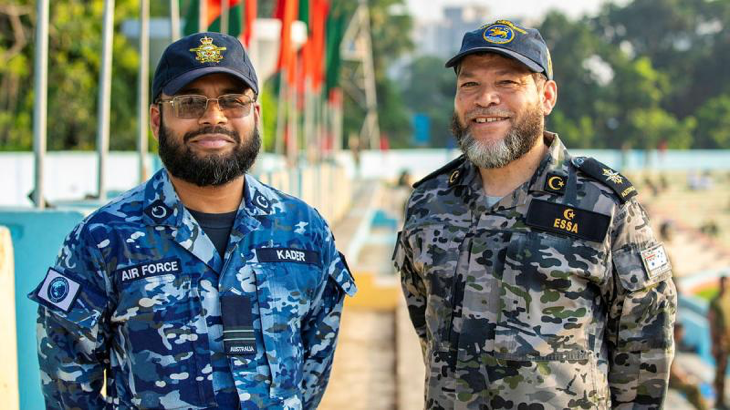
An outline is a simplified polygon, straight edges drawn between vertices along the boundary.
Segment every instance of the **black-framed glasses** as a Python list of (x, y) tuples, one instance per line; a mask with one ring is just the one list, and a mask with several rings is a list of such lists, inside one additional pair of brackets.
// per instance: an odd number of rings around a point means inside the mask
[(167, 103), (172, 104), (173, 110), (177, 118), (186, 119), (197, 119), (203, 116), (207, 110), (209, 101), (216, 101), (220, 109), (227, 118), (241, 118), (247, 116), (250, 112), (255, 99), (243, 94), (226, 94), (215, 98), (210, 98), (200, 95), (180, 95), (167, 100), (158, 100), (157, 104)]

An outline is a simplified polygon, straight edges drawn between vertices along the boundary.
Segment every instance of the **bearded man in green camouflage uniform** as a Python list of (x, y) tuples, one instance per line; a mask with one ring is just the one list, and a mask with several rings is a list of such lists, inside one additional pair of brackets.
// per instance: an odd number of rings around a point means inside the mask
[(636, 199), (636, 191), (626, 178), (592, 158), (571, 157), (557, 135), (544, 130), (544, 117), (552, 111), (558, 96), (548, 49), (539, 32), (501, 20), (465, 34), (460, 52), (446, 64), (458, 73), (453, 131), (464, 155), (415, 184), (394, 254), (395, 267), (399, 270), (410, 316), (421, 342), (426, 368), (426, 407), (430, 409), (540, 409), (586, 408), (658, 409), (663, 405), (674, 348), (672, 331), (676, 310), (676, 294), (667, 255), (652, 231), (646, 213)]
[(725, 382), (728, 359), (728, 355), (730, 355), (730, 291), (728, 291), (727, 278), (722, 276), (719, 280), (719, 293), (711, 300), (708, 310), (708, 321), (710, 325), (710, 329), (712, 345), (712, 354), (715, 361), (715, 375), (713, 385), (715, 389), (716, 399), (715, 406), (720, 409), (724, 409), (728, 407), (725, 401)]

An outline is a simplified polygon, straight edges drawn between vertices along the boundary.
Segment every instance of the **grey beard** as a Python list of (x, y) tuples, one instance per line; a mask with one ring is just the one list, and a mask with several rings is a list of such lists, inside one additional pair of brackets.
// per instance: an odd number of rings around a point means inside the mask
[(483, 142), (474, 139), (467, 127), (462, 126), (455, 112), (452, 118), (451, 129), (463, 153), (473, 164), (481, 168), (491, 169), (503, 167), (525, 155), (535, 144), (538, 138), (542, 136), (544, 117), (540, 111), (535, 109), (528, 112), (523, 120), (519, 123), (515, 124), (503, 139), (492, 142)]
[(465, 133), (459, 141), (460, 148), (469, 160), (478, 167), (490, 169), (503, 167), (524, 155), (534, 144), (535, 139), (532, 139), (532, 144), (523, 144), (527, 141), (516, 135), (514, 129), (503, 139), (490, 143), (475, 140), (470, 133)]

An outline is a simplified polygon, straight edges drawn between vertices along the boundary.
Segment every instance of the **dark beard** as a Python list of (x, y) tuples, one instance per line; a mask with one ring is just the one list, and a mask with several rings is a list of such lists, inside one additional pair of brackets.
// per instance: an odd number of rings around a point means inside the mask
[(462, 151), (470, 161), (479, 167), (490, 169), (503, 167), (525, 155), (536, 143), (538, 138), (543, 135), (544, 123), (544, 116), (537, 104), (527, 109), (522, 120), (514, 124), (503, 140), (490, 143), (486, 143), (475, 140), (469, 131), (468, 127), (463, 126), (455, 112), (452, 117), (451, 130)]
[[(253, 166), (261, 146), (261, 140), (258, 125), (254, 126), (247, 143), (242, 143), (239, 133), (222, 127), (207, 126), (185, 134), (180, 142), (171, 136), (163, 121), (162, 112), (160, 112), (159, 151), (159, 155), (168, 172), (175, 177), (201, 187), (208, 186), (220, 186), (244, 174)], [(236, 146), (232, 152), (226, 155), (212, 154), (201, 158), (185, 144), (192, 138), (199, 135), (213, 133), (228, 135), (235, 141)]]

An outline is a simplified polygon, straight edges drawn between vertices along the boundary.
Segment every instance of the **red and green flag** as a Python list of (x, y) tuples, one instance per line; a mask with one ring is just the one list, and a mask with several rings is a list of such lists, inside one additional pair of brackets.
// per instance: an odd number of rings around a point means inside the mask
[(201, 1), (205, 1), (205, 12), (207, 16), (205, 21), (207, 26), (206, 31), (219, 32), (221, 28), (222, 10), (222, 1), (227, 1), (229, 6), (228, 21), (228, 34), (237, 37), (241, 36), (247, 46), (250, 42), (253, 30), (253, 23), (256, 17), (257, 11), (257, 0), (191, 0), (188, 5), (185, 21), (184, 34), (187, 35), (201, 31), (199, 25), (200, 19)]
[(324, 81), (325, 91), (330, 99), (332, 98), (332, 91), (338, 88), (341, 63), (340, 45), (344, 37), (346, 26), (346, 16), (336, 2), (334, 2), (328, 16), (326, 24), (325, 57), (324, 69), (325, 73)]
[(282, 21), (281, 30), (281, 39), (279, 56), (277, 66), (277, 70), (287, 70), (287, 80), (289, 84), (294, 85), (296, 81), (296, 52), (291, 39), (292, 33), (291, 28), (293, 23), (297, 20), (299, 0), (278, 0), (274, 16)]

